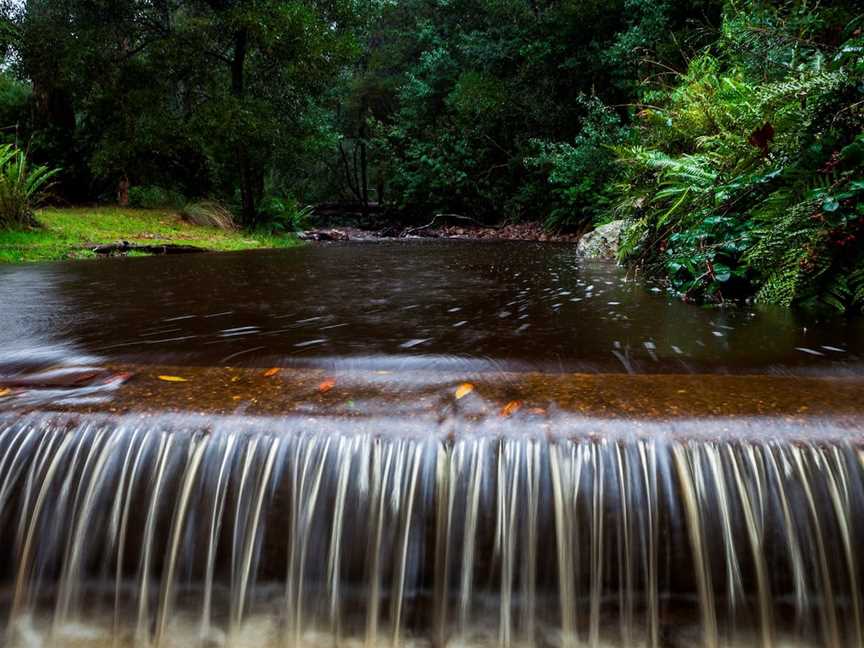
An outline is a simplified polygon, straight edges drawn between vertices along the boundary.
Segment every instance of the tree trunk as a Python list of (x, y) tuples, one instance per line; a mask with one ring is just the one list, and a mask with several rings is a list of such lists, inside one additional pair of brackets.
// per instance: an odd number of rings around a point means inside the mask
[[(241, 219), (246, 226), (254, 226), (257, 221), (257, 208), (258, 200), (263, 184), (263, 175), (252, 163), (246, 142), (241, 138), (236, 144), (236, 152), (239, 171), (239, 177), (241, 197)], [(233, 96), (239, 101), (243, 101), (245, 94), (245, 65), (248, 47), (248, 30), (244, 27), (235, 32), (234, 39), (234, 51), (231, 66), (231, 88)]]
[(368, 134), (366, 120), (367, 105), (364, 99), (360, 117), (359, 141), (360, 147), (360, 178), (362, 209), (364, 218), (368, 217), (369, 195), (368, 167), (367, 152), (367, 138)]
[(128, 207), (129, 203), (129, 195), (130, 183), (128, 177), (124, 176), (118, 183), (117, 196), (117, 202), (120, 207)]
[(369, 198), (368, 168), (367, 155), (367, 148), (365, 139), (361, 139), (360, 144), (360, 173), (362, 208), (364, 217), (368, 216)]
[(257, 208), (259, 192), (258, 187), (262, 185), (260, 175), (250, 162), (246, 148), (244, 144), (241, 143), (237, 145), (237, 150), (240, 172), (241, 210), (241, 218), (244, 224), (248, 226), (254, 226), (257, 221)]
[(377, 170), (376, 181), (376, 201), (379, 205), (383, 205), (385, 198), (385, 183), (382, 171), (380, 165)]
[(232, 94), (238, 99), (242, 99), (245, 91), (245, 83), (244, 72), (248, 41), (248, 32), (246, 28), (241, 28), (234, 34), (234, 50), (231, 68)]
[[(348, 156), (343, 146), (341, 140), (338, 144), (340, 155), (343, 166), (345, 178), (349, 190), (359, 203), (362, 199), (359, 187), (359, 182), (356, 177), (356, 168), (352, 169), (353, 164), (349, 163)], [(356, 144), (354, 150), (356, 152)], [(352, 151), (352, 158), (354, 157)]]

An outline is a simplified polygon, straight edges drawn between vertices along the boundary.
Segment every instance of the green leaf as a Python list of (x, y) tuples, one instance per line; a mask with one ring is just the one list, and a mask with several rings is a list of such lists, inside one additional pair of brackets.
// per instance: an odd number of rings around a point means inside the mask
[(670, 262), (667, 266), (670, 274), (677, 274), (680, 270), (684, 268), (683, 264), (676, 262)]
[(716, 263), (714, 266), (714, 275), (717, 282), (723, 283), (728, 282), (732, 276), (732, 270), (728, 266), (724, 264)]

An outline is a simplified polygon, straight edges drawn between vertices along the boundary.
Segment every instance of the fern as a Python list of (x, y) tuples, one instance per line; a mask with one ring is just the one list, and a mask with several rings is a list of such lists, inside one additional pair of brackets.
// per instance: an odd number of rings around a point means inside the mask
[[(754, 33), (766, 35), (750, 38), (746, 12), (726, 23), (722, 42), (692, 60), (673, 89), (652, 95), (652, 108), (641, 112), (640, 145), (615, 149), (622, 169), (620, 211), (635, 217), (621, 248), (621, 259), (641, 264), (649, 271), (664, 272), (673, 287), (695, 299), (712, 299), (712, 293), (754, 295), (758, 301), (786, 305), (819, 303), (837, 310), (864, 309), (864, 253), (856, 252), (864, 238), (864, 180), (859, 179), (864, 169), (864, 146), (850, 145), (864, 129), (864, 116), (856, 89), (864, 82), (864, 69), (854, 57), (838, 58), (802, 45), (794, 34), (783, 34), (785, 10), (762, 7), (777, 19), (769, 29), (758, 23)], [(760, 52), (754, 41), (763, 39), (768, 50)]]
[(830, 95), (849, 83), (849, 76), (844, 70), (831, 72), (824, 72), (809, 76), (803, 76), (795, 78), (789, 78), (770, 84), (759, 86), (756, 92), (759, 103), (759, 108), (763, 113), (776, 108), (781, 104), (793, 100), (800, 106), (801, 101), (808, 98), (815, 98), (826, 95)]
[(860, 312), (864, 311), (864, 254), (857, 261), (848, 275), (847, 280), (851, 304), (853, 308)]

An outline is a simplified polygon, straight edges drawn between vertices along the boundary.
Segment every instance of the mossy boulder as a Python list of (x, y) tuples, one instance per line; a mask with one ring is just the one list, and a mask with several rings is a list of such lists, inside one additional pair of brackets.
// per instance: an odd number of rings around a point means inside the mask
[(616, 220), (585, 234), (579, 241), (576, 253), (585, 258), (616, 260), (622, 235), (627, 225), (627, 220)]

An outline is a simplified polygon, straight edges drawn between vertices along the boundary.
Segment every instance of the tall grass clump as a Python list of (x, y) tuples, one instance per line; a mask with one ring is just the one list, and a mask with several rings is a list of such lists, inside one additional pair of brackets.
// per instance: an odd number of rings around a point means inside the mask
[(12, 145), (0, 145), (0, 229), (13, 229), (33, 226), (37, 225), (35, 214), (36, 209), (44, 202), (53, 177), (60, 171), (41, 165), (31, 165), (25, 153)]
[(235, 231), (239, 228), (234, 215), (227, 207), (216, 201), (208, 200), (187, 204), (181, 211), (181, 217), (188, 222), (195, 225), (215, 228), (228, 231)]

